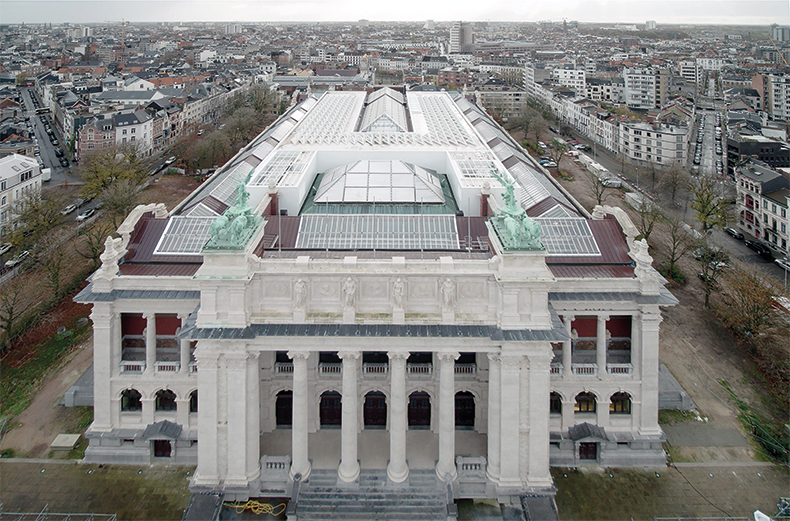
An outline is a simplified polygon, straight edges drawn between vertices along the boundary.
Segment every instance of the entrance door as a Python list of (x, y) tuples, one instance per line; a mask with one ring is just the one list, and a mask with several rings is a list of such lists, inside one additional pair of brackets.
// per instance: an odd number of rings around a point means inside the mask
[(328, 391), (321, 394), (320, 411), (320, 424), (322, 427), (337, 427), (341, 425), (342, 410), (340, 393), (333, 391)]
[(363, 414), (365, 428), (380, 429), (386, 428), (387, 416), (387, 412), (386, 397), (382, 392), (372, 391), (365, 396), (365, 400)]
[(585, 443), (584, 442), (579, 444), (579, 456), (580, 460), (597, 460), (597, 450), (598, 444), (589, 442)]
[(289, 427), (292, 425), (292, 402), (293, 398), (292, 391), (281, 391), (277, 394), (276, 403), (276, 426)]
[(424, 392), (414, 392), (409, 396), (408, 418), (409, 427), (415, 429), (426, 429), (430, 428), (431, 411), (430, 396)]
[(171, 442), (168, 440), (154, 440), (154, 457), (159, 458), (170, 458), (171, 454)]
[(456, 428), (465, 429), (473, 429), (475, 420), (475, 406), (474, 397), (471, 392), (462, 391), (455, 394), (455, 422)]

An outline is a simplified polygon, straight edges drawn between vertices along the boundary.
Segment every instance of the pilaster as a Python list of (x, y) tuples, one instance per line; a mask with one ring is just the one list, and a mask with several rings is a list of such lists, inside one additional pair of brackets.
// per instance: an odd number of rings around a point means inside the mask
[(565, 380), (569, 380), (573, 377), (572, 360), (572, 338), (571, 340), (572, 323), (575, 318), (573, 315), (563, 315), (563, 323), (565, 331), (569, 339), (563, 342), (562, 361), (562, 378)]
[(660, 435), (662, 431), (658, 424), (658, 383), (659, 361), (659, 326), (662, 320), (660, 313), (642, 314), (641, 326), (642, 353), (641, 366), (642, 381), (641, 392), (641, 422), (639, 431), (640, 435)]
[(519, 472), (520, 458), (520, 430), (519, 426), (520, 408), (520, 388), (521, 366), (523, 362), (523, 355), (503, 354), (501, 360), (500, 455), (500, 476), (497, 484), (503, 487), (518, 487), (522, 485)]
[(609, 319), (609, 316), (605, 315), (599, 315), (597, 318), (597, 331), (596, 354), (596, 361), (598, 368), (598, 378), (603, 379), (607, 377), (607, 346), (606, 323)]
[(112, 395), (110, 385), (113, 369), (112, 365), (113, 351), (120, 350), (120, 336), (113, 334), (112, 322), (117, 318), (112, 312), (109, 304), (95, 303), (91, 313), (91, 319), (93, 323), (93, 352), (94, 374), (94, 420), (90, 428), (91, 432), (109, 432), (113, 429), (112, 412)]
[(549, 370), (552, 356), (550, 347), (548, 344), (542, 349), (543, 353), (530, 354), (528, 358), (529, 364), (529, 464), (526, 486), (538, 488), (543, 488), (552, 486), (552, 480), (549, 470), (549, 398), (547, 391), (550, 387), (550, 374)]
[(145, 313), (144, 318), (146, 319), (145, 340), (146, 348), (145, 346), (146, 362), (145, 373), (152, 374), (154, 371), (154, 365), (156, 361), (156, 313)]
[(218, 437), (218, 408), (219, 404), (218, 387), (218, 365), (219, 355), (210, 344), (204, 344), (205, 340), (201, 340), (198, 344), (195, 354), (198, 371), (198, 438), (200, 442), (198, 446), (198, 465), (193, 482), (193, 486), (215, 486), (219, 484)]
[(488, 479), (493, 482), (498, 482), (500, 471), (500, 439), (501, 383), (500, 379), (501, 369), (501, 362), (500, 355), (495, 353), (488, 353), (489, 367), (488, 392), (488, 419), (487, 448), (488, 462), (486, 472)]

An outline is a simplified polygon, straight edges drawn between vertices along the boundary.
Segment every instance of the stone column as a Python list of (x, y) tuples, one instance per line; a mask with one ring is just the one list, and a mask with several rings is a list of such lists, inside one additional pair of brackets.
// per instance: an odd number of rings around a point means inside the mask
[(641, 371), (642, 381), (640, 403), (641, 401), (641, 422), (639, 430), (640, 435), (661, 435), (661, 430), (658, 424), (658, 383), (659, 361), (659, 325), (662, 319), (657, 309), (656, 313), (642, 315), (641, 326), (642, 353), (641, 362)]
[(248, 482), (257, 479), (260, 475), (260, 364), (260, 351), (248, 352), (246, 362), (247, 379), (246, 406), (247, 430), (246, 467), (246, 475)]
[(288, 355), (293, 361), (293, 389), (292, 434), (292, 463), (289, 477), (293, 479), (297, 474), (301, 474), (301, 481), (305, 480), (310, 476), (311, 466), (308, 456), (308, 397), (307, 360), (310, 352), (303, 352), (289, 351)]
[(455, 360), (460, 356), (458, 352), (450, 353), (437, 353), (439, 363), (439, 459), (436, 466), (436, 473), (440, 480), (449, 482), (457, 479), (457, 471), (455, 463), (455, 430), (454, 375)]
[(142, 412), (141, 417), (143, 425), (148, 425), (154, 423), (155, 407), (155, 395), (151, 394), (150, 396), (141, 398)]
[(144, 372), (151, 373), (154, 371), (154, 365), (156, 361), (156, 313), (147, 313), (143, 316), (146, 320), (145, 339), (146, 367)]
[(641, 352), (642, 348), (641, 335), (641, 316), (639, 313), (635, 313), (632, 317), (631, 330), (631, 355), (632, 373), (635, 378), (641, 378)]
[(181, 425), (184, 430), (189, 430), (189, 394), (183, 395), (185, 396), (177, 397), (176, 402), (176, 423)]
[(358, 391), (357, 362), (361, 353), (353, 351), (342, 351), (337, 354), (342, 360), (343, 365), (342, 382), (342, 407), (341, 442), (342, 446), (341, 461), (338, 471), (339, 479), (348, 483), (353, 482), (358, 478), (360, 470), (358, 459), (358, 438)]
[(550, 345), (546, 345), (542, 353), (529, 355), (529, 449), (529, 465), (527, 481), (527, 486), (540, 488), (552, 486), (552, 480), (549, 470), (549, 396), (547, 392), (550, 387), (550, 375), (549, 370), (552, 356)]
[(576, 318), (572, 315), (565, 315), (563, 318), (565, 331), (569, 338), (569, 339), (563, 342), (562, 361), (563, 368), (562, 369), (563, 373), (562, 375), (563, 379), (569, 379), (573, 376), (572, 363), (572, 339), (570, 338), (572, 329), (572, 321)]
[(522, 483), (520, 477), (519, 467), (521, 458), (520, 453), (520, 430), (519, 426), (520, 412), (520, 372), (523, 356), (517, 355), (503, 355), (501, 357), (501, 382), (500, 437), (500, 470), (499, 485), (505, 487), (520, 487)]
[(395, 483), (401, 483), (406, 480), (409, 474), (409, 468), (406, 461), (407, 406), (405, 385), (406, 371), (406, 361), (408, 357), (408, 352), (389, 352), (390, 364), (390, 386), (391, 384), (389, 415), (390, 443), (390, 459), (387, 469), (388, 478)]
[(225, 485), (233, 487), (246, 487), (248, 483), (246, 475), (247, 423), (247, 407), (246, 403), (247, 393), (247, 355), (246, 351), (227, 352), (224, 356), (226, 362), (227, 394), (227, 436), (228, 440), (227, 461), (227, 474), (225, 480)]
[(193, 484), (198, 485), (210, 486), (219, 484), (218, 449), (218, 353), (209, 350), (211, 346), (204, 345), (205, 340), (200, 340), (195, 353), (199, 370), (198, 387), (198, 438), (200, 442), (198, 446), (198, 464)]
[(575, 425), (575, 413), (574, 409), (575, 403), (575, 396), (568, 396), (567, 398), (563, 398), (562, 405), (562, 431), (565, 432), (570, 428)]
[[(110, 350), (110, 367), (112, 376), (120, 373), (120, 363), (122, 359), (122, 328), (121, 317), (119, 313), (112, 313), (110, 320), (109, 344)], [(94, 320), (94, 339), (96, 335), (96, 323)]]
[(488, 396), (488, 417), (487, 450), (488, 460), (486, 472), (488, 479), (495, 483), (498, 482), (500, 470), (500, 411), (501, 407), (500, 388), (500, 374), (501, 362), (499, 354), (495, 353), (488, 353), (489, 367)]
[(607, 346), (606, 323), (608, 321), (609, 317), (605, 315), (599, 315), (597, 319), (597, 328), (596, 361), (598, 368), (598, 378), (605, 378), (607, 375), (607, 369), (606, 365), (607, 359)]
[[(181, 339), (179, 343), (180, 351), (179, 350), (180, 358), (180, 374), (187, 375), (189, 371), (188, 366), (191, 358), (190, 353), (190, 339)], [(181, 329), (183, 329), (188, 316), (188, 314), (179, 314), (178, 316), (181, 321)]]
[(596, 397), (596, 420), (598, 427), (605, 428), (609, 427), (609, 405), (610, 401), (608, 395), (602, 395)]
[(118, 363), (113, 368), (113, 351), (120, 351), (120, 333), (113, 334), (112, 325), (117, 316), (112, 313), (109, 303), (95, 303), (91, 312), (91, 319), (93, 323), (93, 352), (94, 374), (94, 420), (90, 427), (90, 432), (108, 432), (113, 429), (112, 415), (112, 395), (110, 385), (112, 374), (118, 371)]

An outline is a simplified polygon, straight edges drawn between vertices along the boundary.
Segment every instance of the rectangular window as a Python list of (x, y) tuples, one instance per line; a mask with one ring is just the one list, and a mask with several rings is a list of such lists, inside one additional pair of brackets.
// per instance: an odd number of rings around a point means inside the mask
[(126, 135), (127, 133), (127, 129), (123, 129), (122, 132), (123, 135)]

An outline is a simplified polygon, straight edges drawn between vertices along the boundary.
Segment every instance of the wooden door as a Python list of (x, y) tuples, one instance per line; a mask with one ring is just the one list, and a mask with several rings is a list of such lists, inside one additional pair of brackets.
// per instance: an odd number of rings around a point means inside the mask
[(154, 457), (161, 458), (170, 458), (172, 448), (170, 440), (154, 440)]
[(597, 460), (597, 448), (599, 444), (595, 443), (584, 442), (579, 444), (579, 456), (580, 460)]
[(469, 392), (462, 391), (457, 393), (455, 396), (455, 427), (463, 429), (470, 429), (474, 428), (475, 422), (475, 407), (474, 396)]
[(377, 391), (369, 392), (365, 397), (364, 409), (363, 413), (364, 419), (364, 424), (366, 428), (386, 428), (387, 418), (387, 409), (386, 398), (384, 394)]
[(341, 425), (342, 411), (341, 397), (340, 393), (333, 391), (327, 391), (321, 395), (320, 410), (320, 425), (323, 427), (335, 427)]
[(408, 417), (409, 427), (416, 429), (426, 429), (430, 428), (431, 412), (430, 396), (424, 392), (414, 392), (409, 396)]

